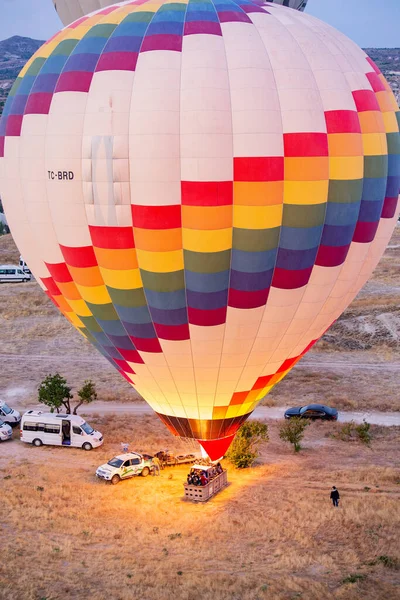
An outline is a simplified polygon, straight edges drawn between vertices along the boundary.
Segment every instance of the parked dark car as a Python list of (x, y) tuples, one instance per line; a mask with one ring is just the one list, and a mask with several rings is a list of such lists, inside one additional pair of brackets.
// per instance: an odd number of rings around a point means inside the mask
[(285, 418), (288, 419), (295, 417), (307, 418), (311, 419), (334, 420), (338, 420), (338, 413), (337, 409), (329, 407), (324, 405), (316, 404), (312, 404), (301, 407), (296, 407), (290, 408), (285, 411)]

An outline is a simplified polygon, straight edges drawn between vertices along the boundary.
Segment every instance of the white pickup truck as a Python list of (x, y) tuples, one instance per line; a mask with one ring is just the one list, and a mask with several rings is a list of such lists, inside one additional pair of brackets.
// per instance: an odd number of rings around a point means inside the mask
[(127, 479), (137, 475), (145, 477), (149, 475), (153, 471), (152, 456), (145, 454), (144, 455), (134, 452), (129, 452), (115, 457), (106, 463), (98, 467), (96, 471), (96, 476), (107, 481), (111, 481), (112, 484), (116, 484), (123, 479)]

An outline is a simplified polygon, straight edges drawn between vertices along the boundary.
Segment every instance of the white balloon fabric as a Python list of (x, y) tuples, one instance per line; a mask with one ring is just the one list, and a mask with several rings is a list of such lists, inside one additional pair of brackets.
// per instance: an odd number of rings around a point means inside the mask
[[(88, 14), (98, 10), (103, 9), (114, 4), (114, 0), (52, 0), (55, 8), (64, 26), (66, 26)], [(308, 1), (309, 0), (268, 0), (271, 2), (298, 10), (303, 11)]]

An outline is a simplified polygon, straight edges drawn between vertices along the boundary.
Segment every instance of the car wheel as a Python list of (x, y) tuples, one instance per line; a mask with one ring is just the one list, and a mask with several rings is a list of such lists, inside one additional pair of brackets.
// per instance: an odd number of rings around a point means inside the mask
[(120, 476), (116, 474), (111, 478), (111, 483), (114, 485), (118, 484), (120, 481)]
[(89, 451), (92, 450), (92, 446), (89, 442), (85, 442), (87, 443), (84, 443), (82, 447), (85, 451)]
[(36, 438), (37, 439), (34, 439), (32, 443), (34, 446), (39, 447), (43, 445), (43, 443), (40, 439)]
[(142, 470), (141, 474), (143, 477), (147, 477), (149, 475), (150, 471), (148, 467), (146, 467)]

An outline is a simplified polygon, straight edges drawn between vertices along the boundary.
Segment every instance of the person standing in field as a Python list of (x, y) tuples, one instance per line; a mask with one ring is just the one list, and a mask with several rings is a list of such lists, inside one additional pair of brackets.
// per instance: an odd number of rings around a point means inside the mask
[(338, 507), (339, 505), (339, 501), (340, 497), (339, 492), (335, 486), (333, 486), (330, 495), (330, 497), (332, 501), (334, 507)]
[(158, 457), (156, 456), (155, 455), (152, 459), (153, 472), (153, 476), (157, 475), (158, 477), (160, 474), (160, 461)]

